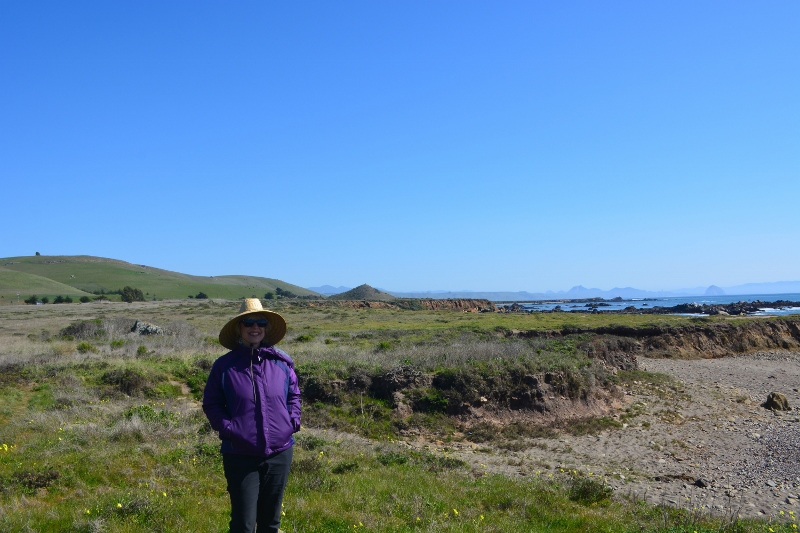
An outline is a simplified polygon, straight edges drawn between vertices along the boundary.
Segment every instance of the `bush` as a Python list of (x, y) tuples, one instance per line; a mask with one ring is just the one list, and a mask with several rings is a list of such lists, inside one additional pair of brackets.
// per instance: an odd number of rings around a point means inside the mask
[(53, 303), (56, 304), (60, 304), (65, 303), (65, 299), (63, 296), (59, 295), (54, 299)]
[(130, 303), (136, 301), (145, 301), (143, 292), (139, 289), (133, 288), (129, 286), (125, 286), (121, 291), (121, 297), (122, 301)]
[(109, 385), (113, 385), (122, 392), (130, 396), (140, 393), (151, 388), (151, 384), (147, 378), (142, 372), (132, 369), (119, 369), (110, 371), (102, 376), (102, 382)]
[(41, 299), (41, 303), (44, 304), (45, 304), (49, 303), (49, 299), (48, 297), (44, 297)]
[(91, 301), (91, 299), (87, 296), (81, 296), (79, 300), (82, 303), (87, 303)]
[(200, 292), (193, 298), (198, 299), (208, 299), (208, 295), (203, 292)]
[(146, 355), (148, 351), (146, 347), (147, 346), (141, 345), (139, 346), (138, 347), (136, 353), (138, 356), (142, 356)]
[(89, 352), (96, 353), (98, 350), (95, 346), (88, 342), (82, 341), (84, 342), (80, 342), (77, 346), (77, 350), (81, 353), (85, 353)]
[(60, 336), (65, 338), (70, 337), (84, 340), (97, 338), (106, 334), (106, 332), (102, 327), (102, 321), (98, 319), (97, 320), (79, 321), (68, 326), (60, 331)]
[(569, 498), (573, 501), (586, 505), (599, 503), (610, 500), (614, 490), (600, 481), (595, 479), (583, 477), (579, 477), (573, 479), (569, 488)]
[(29, 298), (24, 300), (25, 303), (27, 304), (34, 305), (37, 303), (38, 299), (38, 297), (34, 294)]
[(264, 299), (269, 300), (271, 300), (275, 298), (275, 297), (274, 293), (270, 292), (268, 292), (264, 294)]
[(287, 298), (292, 298), (296, 297), (296, 295), (290, 291), (282, 289), (283, 288), (278, 287), (277, 286), (275, 290), (276, 294), (280, 297)]

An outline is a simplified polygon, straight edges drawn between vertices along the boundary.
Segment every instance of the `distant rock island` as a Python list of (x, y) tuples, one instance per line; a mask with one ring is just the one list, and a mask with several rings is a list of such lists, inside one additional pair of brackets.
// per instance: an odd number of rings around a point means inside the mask
[(721, 296), (726, 294), (724, 290), (721, 288), (715, 285), (710, 285), (706, 290), (704, 294), (706, 296)]

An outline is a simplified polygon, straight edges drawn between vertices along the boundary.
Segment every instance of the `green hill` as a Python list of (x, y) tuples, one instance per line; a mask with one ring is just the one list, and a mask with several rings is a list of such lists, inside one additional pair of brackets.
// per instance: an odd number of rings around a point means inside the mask
[[(18, 291), (24, 298), (31, 294), (44, 295), (80, 295), (102, 291), (109, 292), (129, 286), (139, 289), (146, 294), (146, 299), (185, 298), (202, 292), (211, 298), (237, 299), (243, 297), (263, 297), (266, 292), (275, 292), (277, 287), (299, 296), (319, 296), (304, 288), (275, 279), (241, 275), (209, 276), (195, 276), (112, 259), (89, 256), (25, 256), (21, 257), (0, 258), (0, 268), (10, 273), (5, 277), (0, 277), (0, 295), (13, 294), (15, 298)], [(47, 286), (45, 279), (53, 284)]]
[(358, 300), (381, 301), (392, 301), (397, 299), (396, 297), (388, 293), (376, 289), (366, 284), (362, 284), (362, 285), (348, 291), (335, 295), (329, 296), (329, 299), (340, 300)]
[(17, 299), (17, 293), (23, 300), (32, 295), (53, 297), (58, 295), (76, 297), (90, 295), (79, 289), (38, 275), (20, 272), (0, 267), (0, 303), (7, 303)]

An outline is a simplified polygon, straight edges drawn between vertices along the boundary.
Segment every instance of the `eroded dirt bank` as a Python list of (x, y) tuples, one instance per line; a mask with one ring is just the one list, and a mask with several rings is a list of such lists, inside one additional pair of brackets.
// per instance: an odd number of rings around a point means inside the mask
[(637, 328), (622, 326), (614, 326), (591, 329), (567, 328), (560, 331), (510, 331), (506, 335), (527, 338), (554, 338), (582, 334), (590, 334), (589, 349), (594, 351), (594, 356), (611, 361), (619, 357), (660, 357), (685, 359), (706, 358), (717, 358), (732, 354), (743, 354), (773, 350), (800, 351), (800, 317), (787, 317), (775, 317), (673, 327), (654, 327)]

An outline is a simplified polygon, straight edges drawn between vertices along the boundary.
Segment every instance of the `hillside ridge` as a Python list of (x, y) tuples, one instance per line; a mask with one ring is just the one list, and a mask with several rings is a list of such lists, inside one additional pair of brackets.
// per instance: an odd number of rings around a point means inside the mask
[[(306, 297), (322, 296), (302, 287), (276, 279), (245, 275), (197, 276), (109, 258), (83, 255), (73, 256), (24, 256), (0, 258), (0, 267), (5, 271), (19, 273), (0, 276), (0, 302), (7, 303), (19, 293), (23, 299), (35, 294), (39, 296), (76, 295), (107, 293), (129, 286), (140, 289), (148, 299), (180, 298), (185, 299), (202, 293), (211, 298), (238, 299), (246, 297), (264, 297), (268, 292), (276, 293), (279, 288), (295, 296)], [(53, 286), (43, 283), (44, 278), (59, 285)]]

